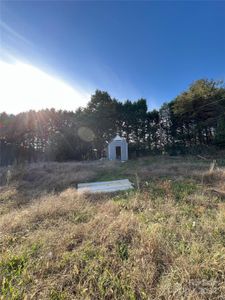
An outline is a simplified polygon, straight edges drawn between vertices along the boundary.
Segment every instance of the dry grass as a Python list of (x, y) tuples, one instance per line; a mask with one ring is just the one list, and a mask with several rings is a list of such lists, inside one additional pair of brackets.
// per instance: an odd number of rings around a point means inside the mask
[[(201, 184), (202, 174), (207, 177), (208, 164), (196, 161), (176, 161), (165, 158), (160, 162), (148, 160), (141, 160), (120, 165), (104, 162), (87, 164), (79, 163), (67, 164), (33, 165), (23, 171), (23, 178), (13, 174), (10, 185), (1, 187), (0, 234), (0, 299), (147, 299), (225, 299), (225, 203), (218, 197), (206, 192), (208, 184), (222, 188), (224, 172), (222, 168), (213, 170), (209, 181), (204, 180), (206, 186)], [(134, 179), (138, 173), (141, 183), (139, 191), (108, 195), (79, 195), (74, 188), (67, 188), (70, 184), (89, 179), (109, 178), (111, 172), (115, 178), (127, 175)], [(62, 173), (68, 175), (57, 193), (49, 186)], [(167, 177), (162, 171), (164, 163)], [(24, 194), (27, 201), (22, 201)], [(83, 177), (87, 171), (87, 178)], [(40, 184), (39, 188), (35, 184)]]
[(214, 170), (210, 170), (204, 173), (203, 174), (203, 179), (204, 183), (209, 185), (216, 186), (224, 186), (225, 188), (225, 168), (217, 168)]
[(149, 158), (143, 158), (135, 161), (131, 161), (121, 164), (117, 162), (104, 161), (82, 162), (78, 162), (56, 163), (52, 162), (48, 163), (41, 163), (26, 165), (22, 165), (18, 167), (0, 168), (0, 186), (9, 183), (14, 185), (21, 190), (27, 190), (38, 193), (43, 192), (59, 192), (67, 188), (80, 182), (87, 182), (95, 179), (108, 178), (118, 178), (126, 176), (134, 179), (136, 172), (141, 179), (146, 179), (154, 177), (174, 177), (181, 176), (183, 177), (195, 175), (197, 170), (201, 172), (206, 171), (211, 163), (187, 157), (151, 157)]
[(60, 192), (70, 187), (76, 187), (77, 183), (82, 182), (87, 182), (95, 179), (100, 174), (105, 172), (105, 170), (111, 172), (117, 168), (118, 163), (114, 162), (94, 161), (92, 162), (85, 162), (57, 163), (53, 162), (45, 163), (41, 163), (26, 165), (14, 166), (7, 168), (0, 168), (0, 186), (6, 190), (6, 186), (14, 187), (19, 193), (23, 197), (24, 201), (29, 201), (45, 194)]

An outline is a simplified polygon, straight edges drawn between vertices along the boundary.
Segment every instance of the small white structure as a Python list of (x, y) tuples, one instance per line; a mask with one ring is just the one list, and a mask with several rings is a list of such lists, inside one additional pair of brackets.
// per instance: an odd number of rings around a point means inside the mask
[(126, 139), (121, 137), (117, 134), (117, 135), (108, 145), (108, 159), (111, 160), (119, 160), (124, 161), (128, 160), (128, 144), (126, 141)]
[(133, 189), (132, 183), (127, 179), (122, 179), (124, 180), (118, 180), (101, 182), (85, 183), (80, 183), (77, 188), (79, 193), (80, 192), (97, 193), (105, 192), (104, 193), (110, 192), (123, 191), (131, 189)]

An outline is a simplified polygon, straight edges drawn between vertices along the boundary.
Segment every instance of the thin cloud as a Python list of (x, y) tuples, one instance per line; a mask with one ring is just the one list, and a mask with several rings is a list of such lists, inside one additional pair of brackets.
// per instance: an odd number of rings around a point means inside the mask
[(20, 34), (6, 23), (0, 20), (1, 36), (2, 41), (3, 39), (3, 32), (11, 36), (11, 38), (13, 38), (21, 41), (27, 44), (28, 45), (34, 45), (31, 42), (22, 35)]

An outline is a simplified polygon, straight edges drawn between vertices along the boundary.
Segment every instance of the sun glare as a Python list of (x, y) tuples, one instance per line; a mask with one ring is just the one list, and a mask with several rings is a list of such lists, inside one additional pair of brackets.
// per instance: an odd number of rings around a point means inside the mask
[(6, 111), (8, 113), (16, 113), (33, 109), (38, 110), (48, 108), (74, 110), (80, 106), (84, 106), (89, 99), (90, 95), (86, 92), (82, 92), (72, 87), (61, 80), (56, 78), (33, 66), (19, 61), (14, 63), (10, 63), (0, 60), (0, 81), (1, 85), (0, 92), (0, 112)]

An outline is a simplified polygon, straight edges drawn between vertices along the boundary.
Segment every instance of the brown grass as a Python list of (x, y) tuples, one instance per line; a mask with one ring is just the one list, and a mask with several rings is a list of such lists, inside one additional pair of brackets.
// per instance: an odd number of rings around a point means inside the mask
[(203, 173), (203, 183), (213, 186), (217, 185), (215, 186), (221, 185), (219, 186), (224, 186), (225, 182), (225, 168), (215, 168), (217, 169), (207, 171)]
[[(10, 185), (1, 187), (0, 244), (0, 283), (1, 299), (137, 299), (225, 299), (225, 204), (220, 198), (205, 192), (208, 187), (201, 184), (202, 173), (199, 173), (199, 162), (185, 162), (171, 171), (169, 166), (174, 166), (174, 161), (164, 159), (157, 167), (154, 161), (155, 173), (150, 161), (141, 160), (134, 162), (132, 166), (126, 165), (109, 164), (100, 162), (91, 164), (59, 164), (31, 166), (24, 173), (24, 178), (12, 177)], [(140, 190), (131, 192), (108, 195), (95, 195), (77, 194), (75, 189), (65, 187), (81, 179), (83, 175), (89, 169), (96, 174), (88, 173), (87, 178), (106, 178), (111, 170), (118, 176), (130, 173), (133, 179), (131, 170), (136, 171), (141, 181)], [(40, 172), (49, 183), (61, 173), (65, 174), (67, 166), (70, 176), (76, 170), (74, 177), (66, 177), (63, 191), (57, 193), (47, 187), (47, 183), (39, 179)], [(221, 187), (223, 180), (223, 169), (213, 171), (217, 175), (209, 183)], [(166, 165), (165, 169), (171, 174), (161, 178), (162, 164)], [(210, 166), (201, 163), (202, 168), (205, 173)], [(183, 172), (191, 164), (188, 175)], [(29, 185), (30, 178), (35, 178), (33, 184)], [(38, 186), (34, 187), (35, 182), (41, 183), (38, 191)], [(20, 200), (25, 193), (27, 201)], [(180, 176), (174, 178), (176, 171)], [(145, 176), (147, 167), (150, 171)]]

